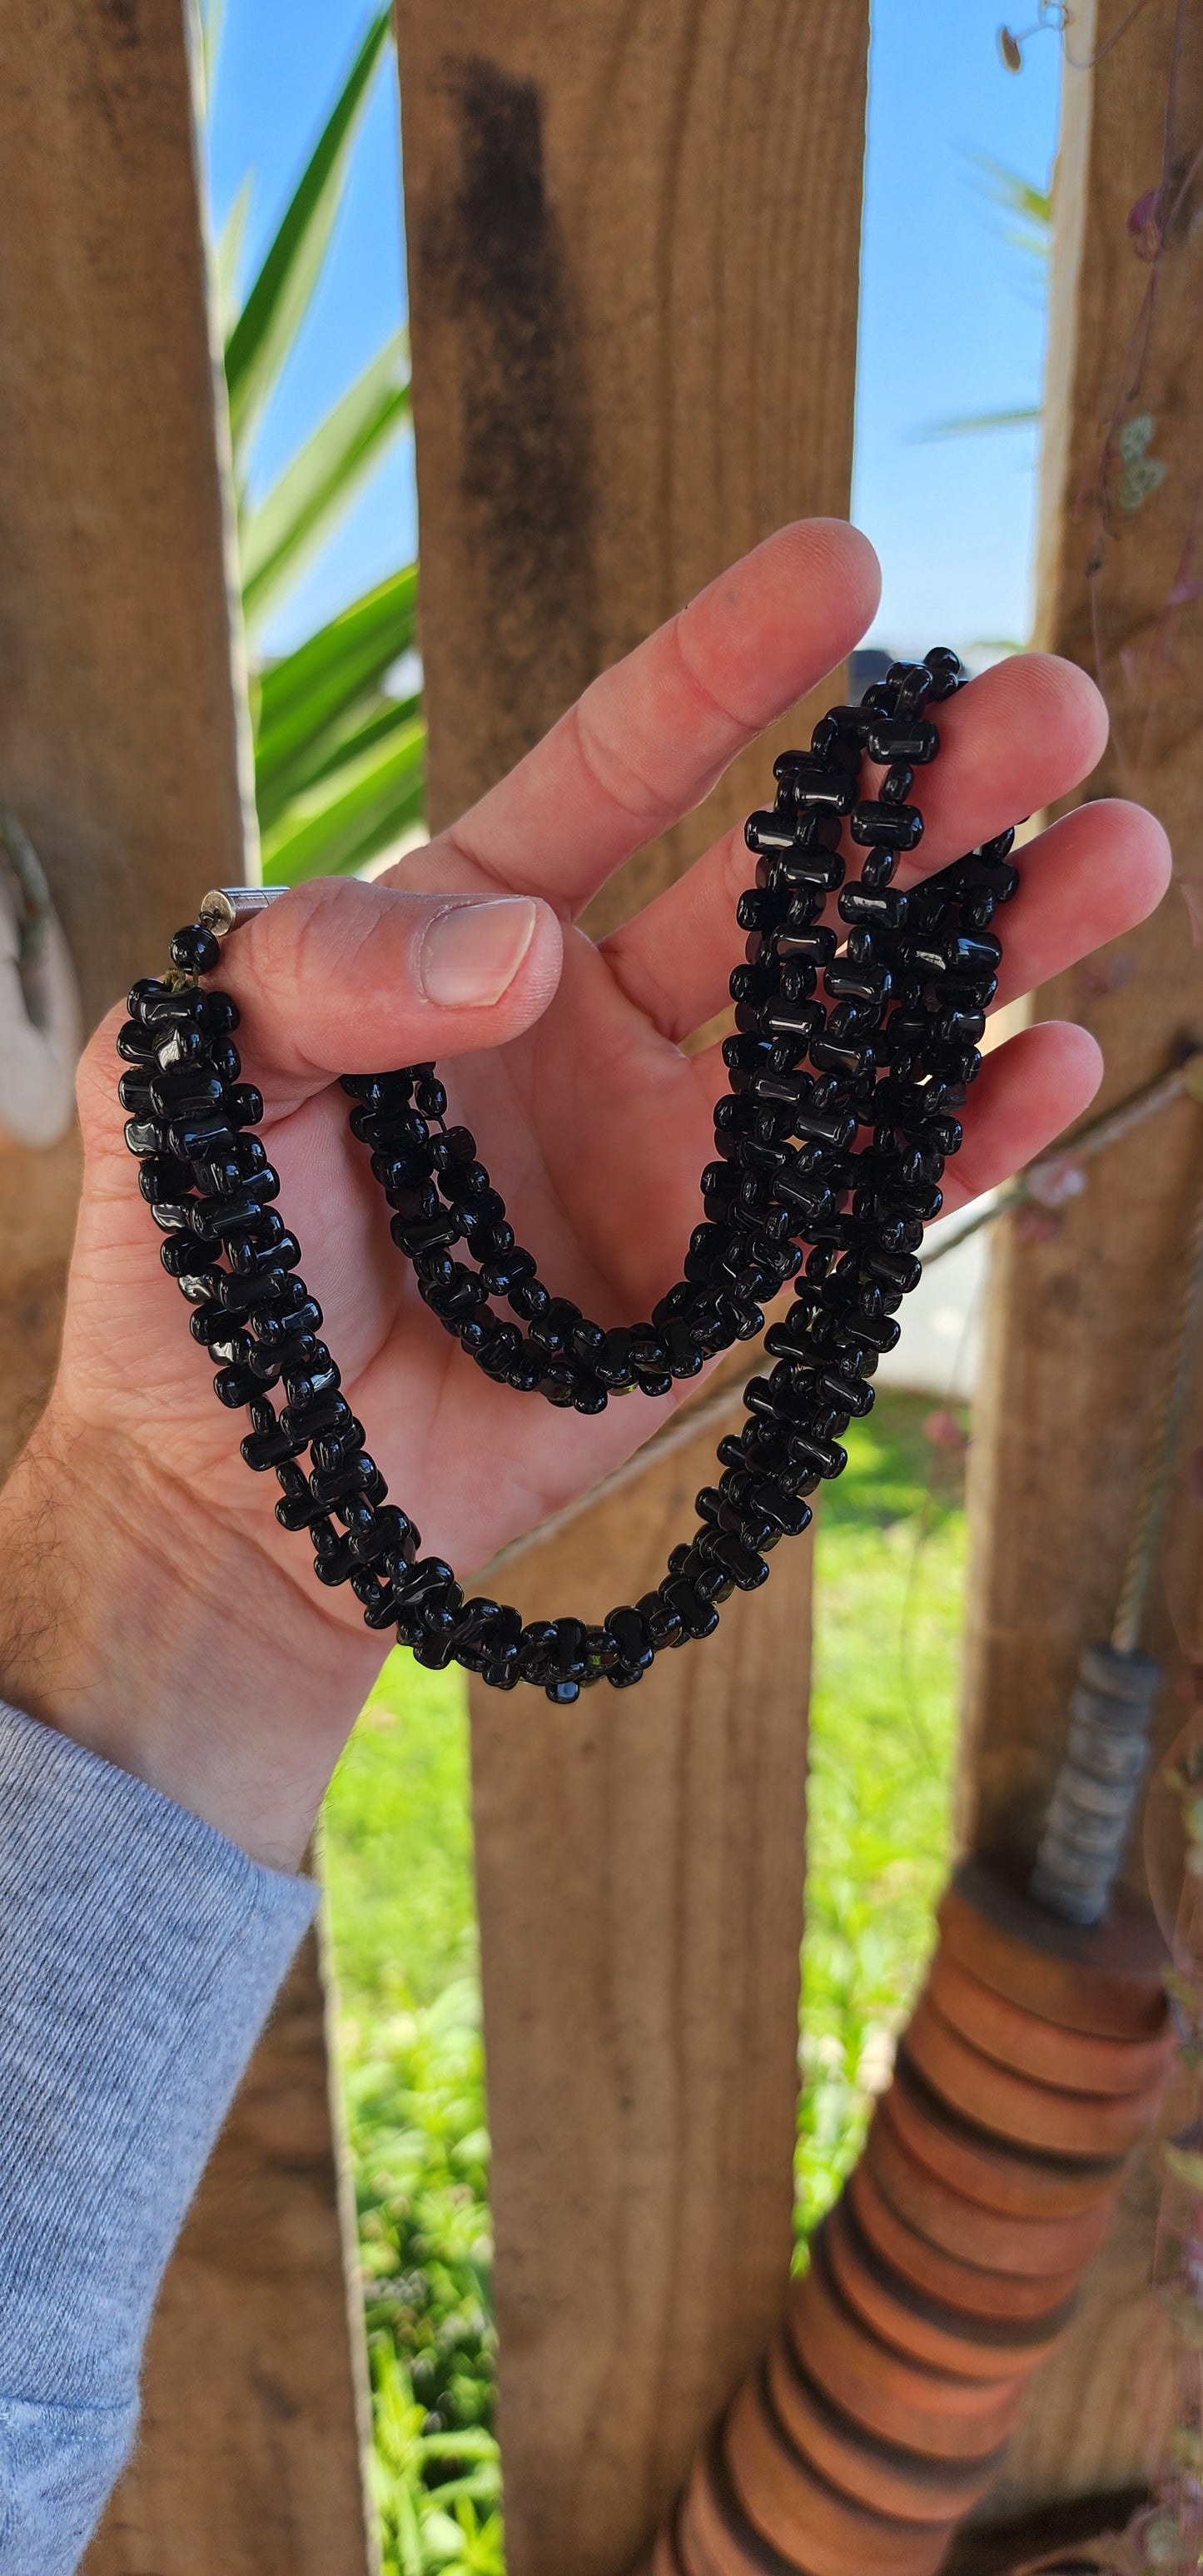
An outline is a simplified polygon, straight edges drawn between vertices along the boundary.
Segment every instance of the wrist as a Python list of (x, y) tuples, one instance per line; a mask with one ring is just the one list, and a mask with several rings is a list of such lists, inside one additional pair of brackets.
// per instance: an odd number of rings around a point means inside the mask
[(53, 1402), (0, 1497), (0, 1559), (6, 1570), (0, 1617), (0, 1690), (17, 1706), (162, 1791), (270, 1866), (294, 1869), (303, 1854), (329, 1774), (381, 1660), (381, 1641), (337, 1624), (230, 1520), (126, 1446), (63, 1413)]

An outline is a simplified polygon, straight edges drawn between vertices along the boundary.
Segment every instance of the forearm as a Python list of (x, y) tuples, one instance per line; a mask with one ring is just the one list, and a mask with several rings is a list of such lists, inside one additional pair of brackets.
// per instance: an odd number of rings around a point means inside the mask
[(49, 1728), (0, 1708), (0, 1989), (5, 1997), (0, 2069), (0, 2576), (65, 2576), (75, 2565), (133, 2433), (141, 2345), (163, 2266), (248, 2053), (313, 1906), (310, 1883), (260, 1867), (202, 1821)]
[(360, 1628), (341, 1625), (223, 1517), (171, 1480), (78, 1425), (53, 1403), (0, 1498), (0, 1694), (160, 1791), (271, 1867), (294, 1868), (304, 1851), (331, 1768), (379, 1665), (384, 1646)]

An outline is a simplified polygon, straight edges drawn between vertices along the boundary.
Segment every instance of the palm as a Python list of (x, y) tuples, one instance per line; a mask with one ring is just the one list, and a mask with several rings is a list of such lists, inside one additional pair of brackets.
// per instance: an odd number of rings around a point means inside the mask
[[(603, 1323), (640, 1317), (680, 1272), (723, 1073), (710, 1052), (688, 1059), (677, 1042), (720, 1008), (741, 944), (732, 913), (743, 867), (730, 840), (717, 846), (680, 885), (597, 948), (570, 922), (619, 859), (695, 799), (742, 741), (848, 649), (864, 618), (853, 551), (832, 579), (830, 529), (817, 567), (814, 531), (787, 531), (695, 605), (687, 682), (680, 631), (668, 630), (595, 686), (583, 708), (458, 828), (398, 871), (408, 888), (542, 894), (565, 923), (563, 972), (553, 1000), (523, 1028), (520, 996), (499, 1031), (509, 1042), (444, 1064), (455, 1116), (468, 1124), (544, 1277)], [(264, 1136), (347, 1392), (395, 1498), (419, 1520), (425, 1544), (467, 1570), (627, 1455), (672, 1404), (623, 1398), (589, 1421), (488, 1383), (420, 1302), (331, 1072), (433, 1053), (422, 1026), (404, 1049), (395, 1042), (398, 998), (383, 962), (340, 992), (336, 963), (326, 986), (289, 953), (288, 911), (317, 903), (388, 907), (383, 890), (309, 888), (230, 944), (219, 977), (241, 1000), (245, 1065), (271, 1103)], [(241, 1424), (216, 1408), (175, 1289), (155, 1263), (153, 1223), (137, 1195), (113, 1097), (112, 1024), (91, 1048), (83, 1086), (90, 1172), (69, 1316), (66, 1363), (91, 1419), (153, 1456), (311, 1589), (307, 1549), (275, 1527), (266, 1480), (249, 1477), (236, 1451)], [(945, 755), (923, 783), (928, 826), (921, 861), (931, 867), (1075, 784), (1101, 748), (1094, 692), (1067, 666), (1035, 662), (992, 672), (944, 714)], [(1094, 805), (1056, 825), (1030, 855), (1008, 927), (1004, 1001), (1141, 917), (1165, 882), (1158, 829), (1132, 808)], [(1045, 1026), (997, 1050), (974, 1093), (962, 1162), (950, 1175), (950, 1204), (1000, 1179), (1081, 1110), (1093, 1084), (1093, 1049), (1081, 1031)], [(563, 771), (575, 759), (588, 776), (565, 801)], [(332, 1616), (355, 1616), (355, 1605), (325, 1595)], [(581, 816), (576, 840), (562, 836), (563, 812)], [(633, 778), (655, 777), (636, 812)]]

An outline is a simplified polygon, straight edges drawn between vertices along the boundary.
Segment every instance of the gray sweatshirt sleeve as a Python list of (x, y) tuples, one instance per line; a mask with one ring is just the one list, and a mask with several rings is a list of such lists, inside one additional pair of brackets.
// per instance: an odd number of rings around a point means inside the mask
[(71, 2576), (134, 2437), (141, 2348), (163, 2268), (234, 2089), (316, 1900), (312, 1883), (260, 1867), (213, 1829), (131, 1776), (0, 1703), (0, 2576)]

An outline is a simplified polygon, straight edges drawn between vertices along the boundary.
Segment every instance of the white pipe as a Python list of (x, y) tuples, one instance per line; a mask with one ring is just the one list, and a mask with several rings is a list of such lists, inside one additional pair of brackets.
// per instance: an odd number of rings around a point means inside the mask
[(78, 985), (71, 957), (36, 856), (15, 817), (0, 805), (0, 1129), (17, 1145), (41, 1150), (54, 1144), (68, 1131), (74, 1116), (74, 1077), (81, 1046), (82, 1024)]

